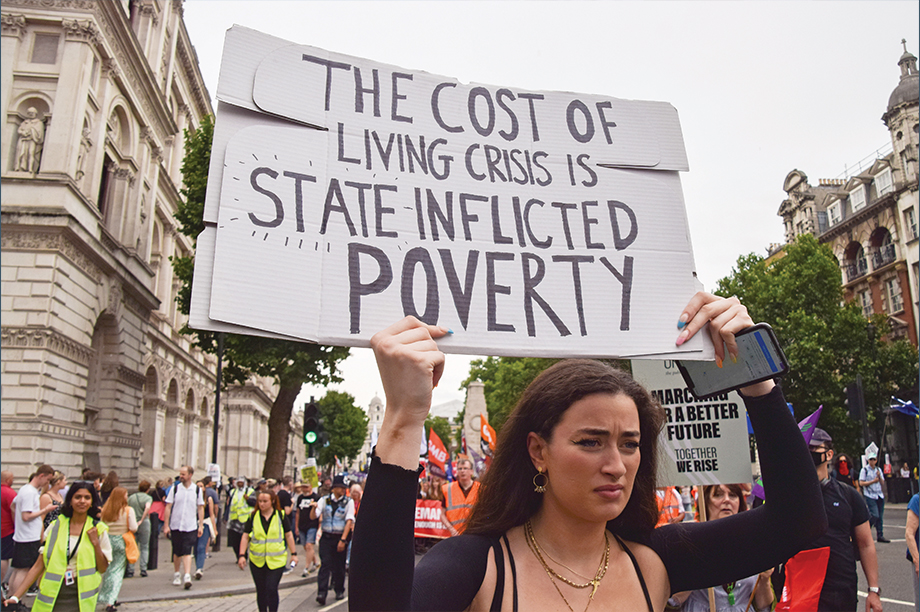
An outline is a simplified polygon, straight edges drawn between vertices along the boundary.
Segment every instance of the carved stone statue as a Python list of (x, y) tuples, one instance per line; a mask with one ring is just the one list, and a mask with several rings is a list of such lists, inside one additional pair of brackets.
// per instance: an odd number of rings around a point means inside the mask
[(83, 168), (87, 154), (92, 147), (93, 143), (90, 137), (90, 130), (88, 127), (84, 127), (80, 141), (77, 162), (77, 170), (76, 175), (77, 179), (81, 178), (84, 174)]
[(36, 174), (39, 168), (43, 145), (45, 129), (44, 123), (38, 118), (38, 112), (33, 106), (27, 109), (27, 117), (20, 125), (18, 129), (19, 140), (17, 144), (16, 161), (16, 170)]

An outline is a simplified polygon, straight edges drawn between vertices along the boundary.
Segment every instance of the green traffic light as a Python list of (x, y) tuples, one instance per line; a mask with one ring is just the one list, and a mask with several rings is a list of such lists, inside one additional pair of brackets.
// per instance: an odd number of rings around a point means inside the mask
[(317, 439), (317, 435), (315, 431), (310, 431), (306, 433), (304, 437), (306, 442), (310, 444), (314, 443)]

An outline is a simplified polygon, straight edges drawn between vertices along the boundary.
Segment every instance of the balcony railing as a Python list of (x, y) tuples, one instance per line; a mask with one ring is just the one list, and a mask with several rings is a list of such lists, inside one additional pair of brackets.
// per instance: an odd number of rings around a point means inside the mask
[(877, 251), (873, 253), (873, 269), (878, 269), (895, 261), (895, 244), (888, 244), (880, 247)]
[(858, 258), (855, 264), (846, 264), (847, 281), (850, 282), (867, 274), (868, 270), (868, 264), (865, 257)]

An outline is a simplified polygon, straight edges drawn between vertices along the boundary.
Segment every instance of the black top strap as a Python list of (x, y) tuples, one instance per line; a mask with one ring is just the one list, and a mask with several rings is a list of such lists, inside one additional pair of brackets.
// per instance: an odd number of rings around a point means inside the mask
[(500, 612), (503, 602), (504, 580), (504, 556), (502, 550), (501, 542), (496, 538), (491, 547), (494, 553), (497, 573), (495, 590), (490, 608), (490, 612)]
[(646, 584), (640, 567), (636, 559), (633, 554), (620, 538), (615, 533), (614, 536), (622, 549), (626, 552), (636, 571), (644, 596), (646, 600), (649, 612), (654, 612), (654, 610)]
[(516, 581), (516, 569), (512, 551), (506, 534), (503, 534), (502, 538), (508, 551), (509, 560), (512, 577), (513, 591), (513, 612), (518, 612), (518, 593)]

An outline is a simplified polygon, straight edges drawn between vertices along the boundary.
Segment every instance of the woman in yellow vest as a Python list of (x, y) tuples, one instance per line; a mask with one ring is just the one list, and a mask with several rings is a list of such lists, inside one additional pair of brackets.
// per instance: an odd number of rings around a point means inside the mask
[(100, 584), (113, 555), (106, 525), (98, 520), (100, 501), (92, 482), (79, 481), (72, 484), (65, 499), (60, 515), (48, 529), (44, 547), (17, 593), (13, 593), (4, 603), (19, 604), (19, 599), (40, 575), (40, 591), (32, 608), (34, 612), (93, 612), (96, 606)]
[(238, 561), (240, 569), (244, 569), (248, 549), (250, 570), (256, 587), (258, 612), (277, 612), (279, 604), (278, 588), (286, 563), (287, 550), (292, 558), (292, 566), (296, 564), (297, 554), (296, 547), (290, 525), (286, 521), (276, 494), (270, 490), (258, 492), (257, 509), (253, 511), (244, 528)]

